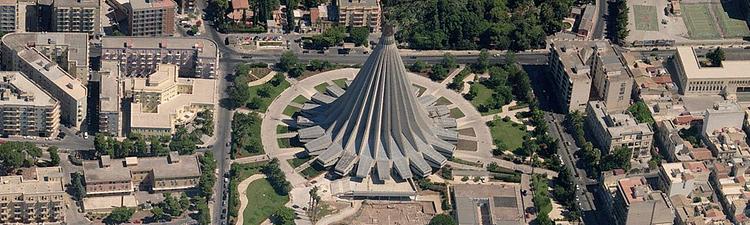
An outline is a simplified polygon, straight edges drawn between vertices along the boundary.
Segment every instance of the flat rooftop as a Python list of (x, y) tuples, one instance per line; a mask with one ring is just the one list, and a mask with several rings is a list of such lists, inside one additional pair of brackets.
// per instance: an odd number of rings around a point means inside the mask
[[(550, 40), (557, 53), (566, 73), (573, 79), (577, 79), (582, 78), (591, 79), (591, 74), (590, 67), (592, 63), (593, 57), (596, 53), (602, 55), (603, 60), (607, 68), (613, 72), (616, 70), (622, 70), (624, 69), (612, 47), (607, 41), (595, 41), (566, 39), (564, 40)], [(610, 64), (618, 64), (614, 66)]]
[(592, 108), (597, 121), (601, 126), (605, 127), (612, 137), (620, 137), (629, 134), (637, 134), (648, 135), (653, 134), (653, 132), (647, 123), (637, 123), (634, 117), (629, 114), (623, 113), (608, 113), (603, 103), (599, 101), (591, 101), (587, 104)]
[(121, 86), (119, 81), (120, 75), (120, 69), (119, 64), (115, 61), (108, 61), (104, 60), (106, 61), (102, 61), (101, 70), (99, 71), (100, 79), (100, 110), (103, 112), (120, 112), (120, 99), (122, 96), (121, 90)]
[(128, 6), (134, 10), (152, 9), (157, 8), (168, 8), (172, 7), (172, 8), (176, 7), (177, 4), (172, 0), (119, 0), (120, 3), (124, 5)]
[(148, 157), (136, 158), (137, 164), (126, 165), (126, 159), (112, 159), (109, 164), (109, 167), (102, 167), (99, 160), (89, 160), (83, 162), (84, 174), (87, 183), (92, 182), (123, 181), (131, 181), (131, 172), (139, 172), (152, 171), (155, 179), (162, 179), (188, 177), (196, 177), (201, 175), (198, 160), (195, 155), (175, 155), (180, 161), (170, 163), (169, 157)]
[(94, 7), (98, 8), (100, 5), (100, 1), (96, 0), (54, 0), (53, 4), (55, 8), (56, 7)]
[(519, 186), (510, 184), (458, 184), (453, 186), (453, 195), (455, 196), (458, 224), (466, 225), (495, 224), (525, 224), (523, 206)]
[(62, 33), (46, 32), (44, 33), (31, 32), (27, 33), (11, 33), (2, 37), (2, 42), (10, 48), (20, 52), (24, 48), (32, 46), (67, 46), (68, 61), (76, 61), (78, 66), (88, 66), (88, 34), (84, 33)]
[(162, 45), (164, 49), (192, 50), (201, 49), (198, 53), (198, 57), (209, 58), (216, 58), (218, 53), (217, 44), (209, 39), (188, 37), (161, 37), (157, 38), (147, 37), (116, 37), (109, 36), (102, 38), (102, 49), (118, 49), (127, 48), (126, 46), (132, 49), (162, 49)]
[(27, 62), (27, 64), (44, 75), (49, 80), (74, 99), (81, 100), (86, 98), (86, 87), (78, 80), (69, 75), (69, 74), (58, 65), (44, 56), (36, 49), (23, 49), (18, 54), (19, 58)]
[(338, 6), (341, 7), (375, 7), (379, 6), (378, 0), (337, 0), (338, 2)]
[(49, 106), (53, 106), (59, 103), (49, 95), (50, 94), (34, 83), (23, 74), (20, 72), (15, 71), (11, 72), (0, 72), (0, 106), (5, 105), (21, 105), (41, 107)]
[(718, 67), (701, 67), (698, 59), (695, 53), (695, 49), (692, 47), (677, 47), (677, 58), (683, 66), (685, 76), (689, 79), (746, 79), (750, 78), (750, 61), (746, 60), (730, 60), (722, 61), (722, 66)]
[[(5, 194), (22, 194), (26, 195), (39, 194), (64, 194), (64, 186), (62, 180), (62, 173), (60, 167), (50, 167), (44, 169), (36, 170), (40, 168), (29, 168), (32, 174), (25, 175), (20, 175), (4, 176), (0, 177), (0, 195)], [(44, 180), (49, 177), (48, 181)]]

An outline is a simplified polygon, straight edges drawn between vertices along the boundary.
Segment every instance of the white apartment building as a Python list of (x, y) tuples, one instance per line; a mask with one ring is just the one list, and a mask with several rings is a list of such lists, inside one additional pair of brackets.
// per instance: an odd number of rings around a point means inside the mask
[(65, 219), (63, 209), (65, 202), (66, 195), (62, 178), (63, 174), (61, 167), (52, 167), (42, 168), (36, 167), (34, 168), (23, 169), (22, 175), (0, 176), (0, 223), (5, 224), (19, 224), (63, 223)]
[(0, 136), (31, 136), (52, 137), (57, 135), (60, 122), (60, 104), (49, 93), (45, 91), (39, 86), (35, 84), (20, 72), (0, 72)]
[(52, 30), (58, 32), (81, 32), (91, 34), (97, 34), (101, 32), (100, 21), (100, 1), (96, 0), (55, 0), (53, 3), (53, 8), (54, 12), (52, 16)]
[(337, 0), (339, 24), (346, 26), (361, 27), (369, 27), (372, 32), (379, 32), (381, 27), (381, 21), (382, 11), (378, 0)]

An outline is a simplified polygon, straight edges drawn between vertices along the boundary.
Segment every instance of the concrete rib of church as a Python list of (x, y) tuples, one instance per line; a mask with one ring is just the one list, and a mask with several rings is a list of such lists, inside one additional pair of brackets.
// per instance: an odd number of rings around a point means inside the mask
[(438, 168), (444, 165), (455, 149), (454, 145), (440, 138), (435, 133), (439, 131), (456, 133), (436, 126), (423, 105), (419, 103), (415, 94), (416, 90), (408, 78), (406, 70), (395, 43), (392, 29), (385, 29), (379, 43), (349, 86), (344, 94), (321, 110), (313, 119), (326, 132), (317, 143), (331, 143), (326, 147), (314, 152), (307, 150), (312, 155), (317, 155), (317, 161), (325, 166), (334, 166), (334, 171), (340, 175), (352, 174), (363, 179), (371, 174), (381, 180), (390, 180), (392, 175), (397, 175), (401, 179), (408, 179), (414, 177), (425, 177), (431, 173), (433, 167)]

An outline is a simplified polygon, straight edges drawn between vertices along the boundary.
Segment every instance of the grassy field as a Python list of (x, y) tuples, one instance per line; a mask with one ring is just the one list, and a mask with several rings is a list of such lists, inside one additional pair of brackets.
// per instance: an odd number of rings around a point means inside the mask
[(326, 88), (330, 85), (327, 83), (322, 83), (314, 87), (314, 89), (321, 93), (325, 93), (326, 92)]
[(294, 168), (299, 167), (299, 166), (312, 159), (314, 158), (308, 155), (304, 155), (306, 156), (296, 156), (295, 158), (289, 159), (286, 161)]
[[(719, 4), (712, 4), (712, 8), (714, 13), (719, 19), (719, 24), (723, 32), (725, 38), (735, 38), (747, 36), (750, 36), (750, 30), (747, 24), (743, 19), (739, 19), (742, 15), (738, 7), (723, 7)], [(731, 2), (726, 4), (732, 4)]]
[(244, 217), (243, 224), (248, 225), (256, 225), (261, 223), (289, 201), (289, 196), (281, 196), (276, 193), (267, 179), (262, 179), (254, 181), (248, 185), (247, 192), (246, 190), (248, 201), (249, 205), (243, 212)]
[(341, 79), (333, 80), (334, 83), (338, 86), (345, 89), (346, 87), (346, 83), (347, 79), (343, 78)]
[(299, 147), (303, 147), (304, 145), (295, 137), (293, 138), (281, 138), (277, 139), (277, 142), (280, 148), (286, 148)]
[[(274, 99), (283, 92), (287, 88), (291, 86), (285, 79), (282, 83), (277, 86), (273, 86), (272, 84), (268, 83), (256, 86), (250, 87), (250, 96), (258, 97), (261, 101), (257, 110), (259, 112), (265, 112)], [(260, 97), (257, 92), (262, 88), (267, 88), (269, 92), (270, 96), (268, 97)]]
[(318, 165), (315, 165), (318, 163), (314, 163), (309, 165), (309, 167), (305, 169), (300, 172), (302, 176), (303, 176), (307, 179), (310, 179), (319, 175), (325, 172), (325, 169)]
[(635, 16), (634, 20), (635, 22), (635, 26), (637, 30), (648, 31), (659, 31), (659, 23), (658, 25), (656, 6), (634, 5), (634, 8), (633, 8)]
[(277, 134), (281, 134), (288, 133), (294, 131), (296, 131), (297, 130), (288, 126), (278, 125), (277, 126)]
[(450, 116), (453, 118), (458, 119), (464, 117), (465, 115), (461, 110), (460, 108), (453, 108), (451, 109), (450, 110)]
[(231, 167), (231, 173), (230, 189), (229, 206), (229, 210), (230, 218), (235, 219), (238, 212), (239, 208), (239, 192), (237, 189), (237, 185), (243, 180), (255, 174), (259, 174), (262, 166), (266, 164), (266, 162), (257, 162), (259, 163), (237, 164), (233, 164)]
[(497, 119), (492, 121), (492, 126), (490, 126), (490, 130), (493, 140), (501, 140), (508, 148), (508, 150), (513, 150), (521, 146), (523, 142), (523, 137), (528, 133), (524, 130), (524, 126), (521, 124), (517, 124), (514, 126), (515, 123), (511, 121), (506, 122), (501, 119)]
[(285, 115), (290, 116), (290, 117), (294, 115), (293, 114), (300, 111), (300, 108), (295, 107), (290, 105), (288, 105), (283, 111), (282, 113)]
[(303, 104), (308, 101), (308, 99), (301, 95), (300, 95), (296, 97), (292, 102), (300, 104)]
[[(483, 104), (487, 103), (491, 99), (494, 92), (490, 89), (484, 85), (479, 82), (475, 82), (471, 85), (477, 87), (477, 94), (475, 98), (470, 101), (475, 108), (479, 108), (480, 105)], [(501, 109), (491, 109), (486, 112), (480, 112), (482, 116), (483, 115), (488, 115), (497, 113), (501, 112)]]
[(690, 37), (693, 39), (713, 39), (722, 38), (716, 24), (715, 20), (711, 17), (709, 6), (706, 4), (682, 4), (683, 17)]

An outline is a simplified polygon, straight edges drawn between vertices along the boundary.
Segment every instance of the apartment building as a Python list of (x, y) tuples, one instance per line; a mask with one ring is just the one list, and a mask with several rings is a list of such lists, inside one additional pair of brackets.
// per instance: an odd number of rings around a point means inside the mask
[(7, 33), (17, 32), (21, 32), (25, 31), (26, 23), (26, 19), (25, 15), (26, 9), (26, 4), (20, 3), (16, 0), (0, 0), (0, 32)]
[(39, 86), (35, 84), (20, 72), (0, 72), (0, 136), (31, 136), (52, 137), (57, 135), (60, 122), (60, 104), (49, 93), (45, 91)]
[(586, 113), (587, 117), (585, 123), (586, 127), (590, 130), (594, 140), (594, 144), (606, 153), (610, 153), (620, 147), (628, 147), (632, 152), (632, 159), (642, 164), (646, 163), (651, 157), (650, 150), (652, 145), (654, 133), (651, 128), (647, 123), (638, 123), (633, 116), (626, 111), (621, 113), (609, 113), (603, 103), (599, 101), (590, 101), (587, 106)]
[(63, 173), (61, 167), (53, 167), (41, 168), (35, 167), (22, 170), (22, 175), (0, 176), (0, 223), (5, 224), (21, 224), (64, 223), (65, 221), (63, 210), (65, 204), (65, 191), (62, 179)]
[(700, 61), (705, 59), (698, 58), (694, 48), (690, 47), (677, 47), (677, 53), (673, 59), (673, 63), (676, 69), (678, 79), (677, 83), (680, 89), (681, 94), (690, 95), (723, 95), (729, 99), (736, 99), (742, 102), (750, 101), (750, 75), (746, 72), (750, 70), (750, 60), (732, 60), (722, 61), (721, 67), (707, 67), (701, 66)]
[(721, 206), (718, 202), (718, 200), (713, 200), (702, 198), (696, 202), (695, 200), (683, 195), (679, 195), (670, 197), (674, 210), (675, 208), (675, 225), (693, 225), (702, 224), (709, 225), (707, 224), (720, 225), (731, 225), (732, 223), (724, 213)]
[(554, 88), (555, 96), (560, 108), (567, 112), (578, 111), (584, 111), (589, 100), (592, 83), (592, 71), (589, 63), (591, 58), (594, 54), (594, 49), (590, 46), (584, 46), (588, 42), (580, 41), (552, 41), (549, 56), (549, 67), (552, 74), (552, 79)]
[(128, 20), (126, 29), (129, 36), (170, 36), (174, 35), (175, 29), (175, 17), (177, 4), (172, 0), (130, 0), (122, 5)]
[[(26, 75), (29, 79), (46, 91), (60, 103), (60, 122), (69, 125), (75, 129), (79, 129), (84, 122), (87, 110), (87, 90), (79, 78), (88, 78), (88, 35), (80, 33), (13, 33), (2, 37), (2, 64), (5, 70), (19, 71)], [(78, 80), (74, 74), (80, 75)]]
[(155, 73), (150, 75), (146, 78), (132, 78), (125, 81), (125, 96), (134, 99), (130, 106), (130, 132), (149, 136), (153, 135), (160, 136), (174, 134), (176, 126), (192, 121), (199, 112), (206, 109), (213, 109), (218, 100), (216, 94), (216, 81), (212, 79), (178, 78), (178, 66), (174, 65), (159, 64)]
[(338, 16), (339, 25), (340, 24), (344, 26), (361, 27), (369, 27), (372, 32), (380, 32), (382, 11), (378, 0), (337, 0)]
[(747, 135), (742, 129), (745, 118), (745, 111), (735, 102), (724, 101), (715, 103), (711, 108), (706, 109), (703, 120), (703, 128), (702, 132), (704, 140), (712, 152), (720, 159), (730, 159), (735, 157), (750, 158), (750, 145), (746, 142)]
[(123, 136), (122, 104), (123, 90), (122, 82), (121, 81), (120, 66), (117, 62), (111, 61), (103, 61), (102, 66), (99, 72), (99, 93), (98, 118), (99, 132), (106, 133), (114, 137), (119, 137)]
[(101, 33), (100, 18), (100, 1), (96, 0), (55, 0), (52, 6), (54, 11), (52, 16), (51, 27), (54, 32), (79, 32), (91, 34), (91, 35)]
[(660, 167), (659, 173), (660, 183), (660, 188), (670, 197), (678, 195), (689, 196), (693, 196), (692, 194), (697, 188), (701, 187), (710, 189), (709, 178), (710, 171), (703, 162), (679, 162), (677, 163), (663, 163)]
[(689, 142), (683, 139), (679, 134), (679, 130), (672, 120), (664, 120), (656, 122), (656, 127), (657, 131), (654, 136), (655, 144), (659, 149), (662, 154), (667, 156), (667, 160), (671, 162), (702, 161), (715, 159), (709, 149), (705, 148), (696, 148)]
[(111, 60), (119, 62), (124, 76), (146, 76), (155, 72), (158, 64), (170, 64), (179, 66), (179, 73), (180, 77), (214, 78), (219, 68), (219, 52), (216, 43), (210, 40), (201, 38), (188, 38), (166, 37), (161, 38), (131, 37), (104, 37), (102, 40), (102, 61), (106, 61)]
[(674, 215), (670, 200), (662, 191), (652, 190), (644, 177), (633, 177), (620, 179), (617, 183), (617, 192), (614, 199), (614, 215), (616, 218), (616, 224), (621, 225), (672, 225), (674, 221)]
[(750, 193), (747, 189), (748, 162), (741, 160), (737, 160), (731, 163), (729, 162), (715, 162), (711, 170), (712, 170), (710, 180), (713, 187), (717, 190), (716, 193), (719, 201), (724, 209), (725, 213), (734, 224), (746, 225), (750, 223), (750, 219), (745, 214), (746, 208), (748, 204)]
[(594, 43), (596, 52), (592, 61), (593, 75), (593, 82), (592, 86), (594, 95), (593, 99), (602, 101), (610, 112), (626, 110), (630, 105), (631, 94), (633, 87), (633, 78), (617, 51), (612, 45), (605, 41), (598, 41)]
[(176, 152), (170, 152), (168, 156), (162, 157), (127, 157), (123, 159), (111, 159), (108, 155), (101, 156), (99, 160), (91, 160), (83, 162), (83, 174), (85, 178), (85, 187), (87, 196), (126, 195), (138, 190), (155, 192), (162, 191), (180, 190), (193, 188), (197, 186), (201, 175), (200, 166), (196, 155), (180, 155)]

